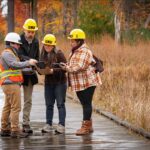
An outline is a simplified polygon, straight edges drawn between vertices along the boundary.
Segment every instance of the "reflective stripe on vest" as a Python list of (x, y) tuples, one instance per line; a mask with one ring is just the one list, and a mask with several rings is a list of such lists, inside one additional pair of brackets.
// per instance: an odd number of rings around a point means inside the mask
[(0, 73), (0, 79), (6, 78), (12, 76), (10, 77), (14, 76), (14, 77), (18, 76), (22, 76), (21, 72), (19, 71), (21, 70), (7, 70)]

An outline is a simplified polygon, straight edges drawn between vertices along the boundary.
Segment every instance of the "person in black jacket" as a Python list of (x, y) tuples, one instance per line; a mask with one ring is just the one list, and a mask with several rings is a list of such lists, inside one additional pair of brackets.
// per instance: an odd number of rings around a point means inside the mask
[[(22, 61), (27, 60), (31, 58), (38, 60), (39, 60), (39, 43), (38, 39), (35, 38), (35, 32), (38, 30), (36, 22), (34, 19), (27, 19), (24, 24), (23, 26), (24, 30), (24, 33), (20, 35), (22, 44), (20, 48), (19, 54)], [(30, 126), (30, 115), (32, 104), (32, 98), (33, 86), (38, 83), (38, 78), (36, 72), (31, 68), (26, 68), (25, 70), (24, 68), (23, 75), (24, 80), (23, 84), (24, 98), (23, 117), (23, 121), (22, 128), (23, 126), (23, 131), (27, 133), (31, 133), (33, 132)]]
[(56, 100), (57, 104), (59, 120), (57, 127), (55, 128), (55, 132), (62, 133), (66, 132), (65, 131), (65, 121), (66, 115), (65, 100), (66, 96), (67, 84), (66, 71), (62, 70), (59, 65), (61, 63), (66, 63), (66, 59), (62, 51), (57, 48), (56, 45), (56, 37), (52, 34), (46, 34), (42, 42), (43, 44), (43, 46), (41, 52), (40, 60), (45, 62), (46, 66), (45, 68), (49, 68), (42, 74), (45, 74), (44, 88), (45, 88), (44, 92), (45, 96), (46, 110), (46, 123), (42, 129), (42, 132), (50, 132), (54, 129), (53, 126), (53, 120), (54, 106)]

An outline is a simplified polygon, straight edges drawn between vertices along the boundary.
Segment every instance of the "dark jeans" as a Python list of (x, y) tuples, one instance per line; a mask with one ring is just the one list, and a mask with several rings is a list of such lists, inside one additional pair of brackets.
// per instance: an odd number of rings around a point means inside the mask
[(46, 110), (46, 122), (47, 124), (52, 125), (53, 116), (55, 100), (56, 100), (57, 104), (58, 111), (59, 115), (59, 124), (63, 125), (64, 127), (65, 125), (66, 112), (65, 103), (66, 93), (67, 85), (65, 84), (61, 84), (51, 85), (45, 84), (45, 94)]
[(92, 111), (92, 100), (93, 96), (96, 86), (91, 86), (93, 87), (90, 87), (84, 90), (80, 91), (78, 91), (76, 92), (77, 96), (79, 99), (82, 105), (83, 109), (83, 120), (90, 120), (91, 119)]

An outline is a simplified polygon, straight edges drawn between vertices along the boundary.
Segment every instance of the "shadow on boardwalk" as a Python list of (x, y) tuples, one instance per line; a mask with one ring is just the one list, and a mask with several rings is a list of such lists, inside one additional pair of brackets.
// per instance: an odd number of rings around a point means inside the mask
[[(31, 125), (34, 131), (32, 135), (25, 139), (13, 139), (9, 137), (1, 138), (0, 136), (0, 149), (6, 149), (13, 150), (22, 149), (51, 150), (90, 150), (128, 150), (150, 150), (150, 141), (144, 138), (132, 133), (123, 127), (120, 126), (111, 121), (106, 118), (94, 113), (93, 115), (94, 129), (94, 133), (86, 136), (77, 136), (73, 133), (80, 127), (81, 123), (82, 115), (82, 110), (80, 105), (73, 102), (67, 99), (66, 102), (67, 115), (66, 120), (66, 134), (57, 134), (53, 131), (45, 134), (41, 133), (41, 129), (45, 122), (45, 104), (43, 92), (44, 88), (39, 85), (35, 87), (33, 95), (33, 105), (31, 115)], [(54, 123), (57, 124), (58, 120), (58, 112), (55, 106)], [(2, 100), (3, 96), (1, 94), (0, 99), (0, 111), (2, 107)], [(20, 116), (20, 120), (22, 120), (22, 113)]]

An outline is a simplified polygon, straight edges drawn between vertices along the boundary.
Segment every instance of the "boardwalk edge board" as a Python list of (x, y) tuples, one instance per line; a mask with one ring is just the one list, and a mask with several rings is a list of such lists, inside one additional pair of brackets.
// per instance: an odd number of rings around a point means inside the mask
[[(118, 124), (125, 127), (138, 134), (143, 136), (144, 137), (148, 139), (150, 139), (150, 132), (145, 131), (143, 128), (138, 128), (131, 124), (132, 123), (128, 123), (128, 122), (123, 120), (109, 112), (103, 111), (97, 108), (96, 109), (93, 105), (93, 110), (97, 113), (98, 113), (110, 119), (111, 120), (112, 120)], [(72, 99), (70, 100), (74, 100), (74, 102), (79, 103), (79, 101), (69, 94), (67, 92), (67, 98)]]

